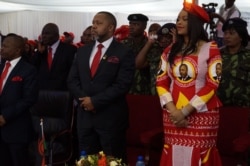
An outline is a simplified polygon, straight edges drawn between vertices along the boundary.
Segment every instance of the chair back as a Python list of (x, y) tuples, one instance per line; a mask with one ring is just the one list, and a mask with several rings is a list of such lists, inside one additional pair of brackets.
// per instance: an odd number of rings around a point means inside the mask
[(68, 91), (40, 91), (37, 102), (33, 106), (31, 109), (31, 112), (34, 130), (38, 136), (38, 153), (40, 154), (38, 158), (39, 166), (41, 162), (50, 165), (52, 165), (64, 163), (70, 160), (73, 152), (73, 145), (72, 140), (73, 136), (72, 131), (74, 120), (74, 115), (73, 98)]
[(48, 135), (53, 135), (53, 134), (61, 131), (66, 129), (70, 129), (72, 126), (73, 104), (73, 99), (69, 92), (67, 91), (41, 91), (40, 90), (38, 99), (31, 109), (31, 111), (35, 132), (39, 133), (41, 131), (40, 120), (42, 117), (43, 121), (43, 125), (44, 133)]

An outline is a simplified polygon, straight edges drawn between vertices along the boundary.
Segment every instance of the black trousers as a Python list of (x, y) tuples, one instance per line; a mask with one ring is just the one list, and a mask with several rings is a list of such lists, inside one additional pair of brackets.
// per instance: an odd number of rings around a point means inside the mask
[(22, 143), (7, 143), (0, 139), (0, 165), (3, 166), (26, 166), (29, 164), (28, 153), (28, 144)]
[(96, 154), (101, 151), (102, 151), (107, 155), (113, 156), (117, 158), (121, 158), (124, 163), (128, 162), (127, 161), (126, 148), (126, 129), (114, 130), (99, 128), (92, 127), (88, 128), (86, 128), (82, 127), (82, 123), (86, 123), (84, 121), (79, 118), (81, 117), (78, 113), (77, 122), (78, 139), (79, 145), (79, 155), (82, 150), (83, 150), (88, 154)]

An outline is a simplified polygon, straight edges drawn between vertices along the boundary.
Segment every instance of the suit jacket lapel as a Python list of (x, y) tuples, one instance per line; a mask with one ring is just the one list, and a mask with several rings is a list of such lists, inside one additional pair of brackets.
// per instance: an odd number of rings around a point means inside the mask
[(76, 63), (79, 63), (79, 67), (83, 70), (81, 71), (84, 71), (89, 74), (89, 77), (91, 77), (90, 68), (89, 62), (92, 50), (94, 46), (94, 43), (89, 45), (84, 46), (84, 48), (79, 48), (79, 50), (77, 54), (82, 54), (79, 57), (79, 62)]
[(115, 42), (116, 42), (113, 38), (113, 40), (108, 48), (101, 59), (97, 70), (96, 73), (98, 73), (99, 69), (100, 71), (104, 63), (106, 63), (106, 62), (108, 58), (108, 57), (112, 56), (112, 52), (116, 44)]
[(2, 92), (3, 94), (5, 89), (6, 88), (10, 85), (8, 84), (13, 80), (10, 80), (14, 77), (13, 76), (17, 75), (18, 72), (21, 71), (20, 67), (23, 62), (23, 61), (21, 58), (20, 60), (13, 69), (10, 73), (5, 83), (5, 87), (4, 85)]
[(56, 61), (57, 63), (57, 59), (60, 57), (62, 50), (63, 52), (61, 41), (56, 49), (56, 52), (55, 53), (52, 61), (51, 68), (52, 69), (55, 63)]

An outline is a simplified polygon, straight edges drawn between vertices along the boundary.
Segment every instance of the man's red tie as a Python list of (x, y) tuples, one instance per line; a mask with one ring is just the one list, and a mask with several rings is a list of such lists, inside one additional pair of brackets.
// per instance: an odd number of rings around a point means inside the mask
[(51, 68), (52, 60), (52, 49), (50, 46), (48, 49), (48, 58), (47, 56), (48, 68), (50, 69)]
[(5, 65), (4, 69), (1, 75), (0, 82), (0, 95), (1, 93), (3, 88), (3, 84), (4, 80), (6, 77), (10, 66), (11, 66), (10, 62), (6, 62)]
[(99, 64), (101, 58), (103, 45), (101, 44), (100, 44), (96, 47), (98, 47), (98, 49), (93, 59), (93, 61), (91, 67), (91, 76), (93, 77), (95, 74)]

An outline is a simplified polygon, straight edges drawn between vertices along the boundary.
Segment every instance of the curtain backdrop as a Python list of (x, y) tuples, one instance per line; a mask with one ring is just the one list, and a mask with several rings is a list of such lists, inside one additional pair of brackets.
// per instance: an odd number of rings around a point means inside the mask
[[(21, 35), (30, 39), (37, 39), (40, 34), (42, 29), (44, 25), (50, 22), (56, 23), (58, 26), (61, 35), (66, 31), (75, 33), (75, 37), (74, 41), (75, 43), (80, 41), (80, 37), (82, 33), (85, 28), (92, 24), (92, 18), (96, 13), (72, 12), (47, 12), (39, 11), (18, 11), (20, 12), (0, 13), (0, 30), (3, 35), (10, 33), (15, 33)], [(166, 16), (164, 17), (148, 16), (149, 18), (147, 29), (151, 23), (158, 23), (161, 25), (171, 22), (175, 23), (175, 21), (179, 11), (177, 11), (176, 16)], [(118, 27), (124, 24), (128, 24), (127, 18), (128, 14), (120, 13), (112, 13), (116, 16), (117, 22), (117, 27)], [(250, 12), (242, 12), (242, 18), (248, 22), (248, 30), (250, 34)]]
[[(30, 39), (37, 39), (40, 34), (42, 29), (44, 25), (50, 22), (57, 24), (61, 35), (66, 31), (75, 33), (75, 37), (74, 42), (80, 41), (80, 37), (82, 33), (85, 28), (92, 24), (92, 19), (96, 13), (91, 13), (69, 12), (53, 12), (31, 11), (21, 11), (17, 12), (6, 13), (0, 14), (0, 30), (3, 35), (10, 33), (15, 33), (21, 35)], [(175, 19), (163, 17), (152, 17), (148, 16), (149, 18), (148, 27), (152, 22), (156, 22), (162, 25), (168, 22), (174, 22)], [(117, 20), (118, 27), (124, 24), (128, 24), (127, 18), (128, 14), (118, 13), (112, 13), (116, 16)]]

